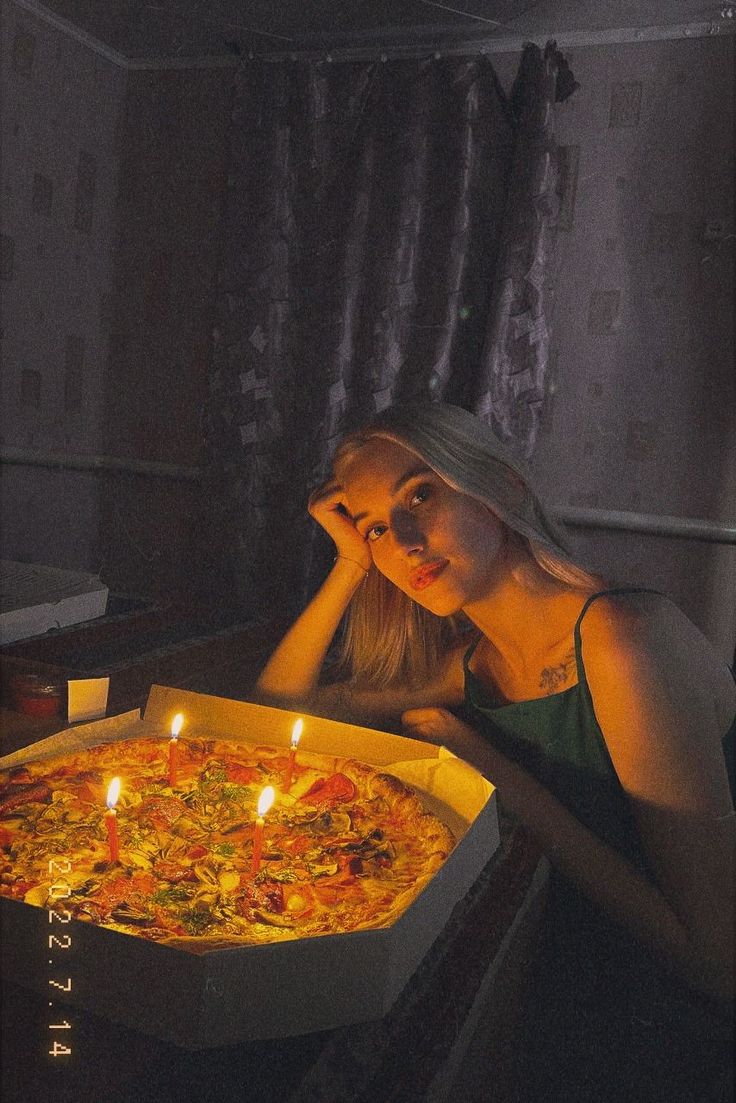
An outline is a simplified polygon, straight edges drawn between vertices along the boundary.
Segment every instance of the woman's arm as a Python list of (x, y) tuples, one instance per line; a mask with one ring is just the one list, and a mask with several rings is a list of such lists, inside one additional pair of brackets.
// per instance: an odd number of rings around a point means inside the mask
[(594, 709), (616, 772), (631, 801), (645, 855), (664, 902), (676, 921), (678, 935), (689, 962), (716, 991), (724, 987), (734, 994), (734, 813), (721, 742), (736, 713), (736, 693), (730, 673), (716, 658), (706, 640), (674, 604), (643, 597), (637, 602), (604, 600), (592, 606), (583, 625), (583, 653)]
[(433, 679), (420, 686), (392, 686), (381, 690), (358, 689), (345, 682), (321, 686), (316, 683), (330, 641), (339, 622), (343, 582), (333, 578), (338, 563), (322, 588), (282, 640), (259, 677), (256, 688), (262, 700), (290, 707), (300, 707), (314, 714), (361, 725), (396, 727), (405, 711), (422, 707), (459, 705), (463, 699), (463, 654), (467, 647), (467, 640), (458, 641), (449, 650)]
[(310, 514), (334, 540), (337, 552), (332, 571), (318, 592), (288, 632), (267, 663), (256, 684), (258, 693), (267, 700), (303, 702), (314, 691), (326, 653), (343, 616), (357, 588), (365, 578), (372, 564), (368, 543), (357, 530), (348, 513), (341, 486), (333, 482), (317, 490), (309, 498), (308, 509)]
[(317, 714), (363, 726), (379, 726), (391, 730), (399, 728), (402, 716), (408, 710), (424, 707), (439, 707), (450, 708), (461, 704), (464, 696), (463, 675), (463, 656), (469, 642), (463, 638), (451, 646), (433, 677), (418, 685), (398, 685), (380, 689), (357, 689), (348, 682), (316, 687), (306, 703), (309, 710)]
[[(691, 931), (664, 894), (624, 858), (587, 829), (560, 802), (531, 775), (492, 747), (480, 734), (443, 709), (428, 708), (409, 711), (404, 717), (404, 730), (410, 735), (444, 745), (475, 767), (497, 786), (504, 807), (521, 821), (535, 837), (549, 860), (600, 908), (679, 972), (691, 986), (720, 998), (729, 998), (733, 990), (733, 976), (728, 946), (721, 944), (718, 953), (703, 953)], [(708, 834), (712, 843), (718, 835), (717, 850), (721, 853), (728, 849), (732, 821), (724, 820), (711, 825)], [(729, 893), (732, 882), (726, 872), (722, 883)], [(719, 900), (724, 894), (721, 890), (716, 895)]]
[[(584, 645), (586, 669), (598, 719), (621, 782), (631, 799), (647, 859), (656, 880), (654, 884), (577, 820), (550, 792), (520, 767), (498, 752), (478, 733), (442, 709), (420, 709), (403, 717), (410, 734), (444, 744), (475, 766), (495, 783), (505, 807), (519, 818), (535, 836), (551, 862), (607, 914), (673, 967), (690, 985), (715, 997), (728, 998), (733, 995), (733, 915), (734, 817), (719, 742), (725, 728), (723, 717), (716, 723), (712, 704), (692, 693), (692, 670), (680, 670), (681, 690), (672, 686), (672, 662), (652, 654), (653, 640), (662, 638), (661, 631), (648, 629), (648, 641), (632, 639), (631, 626), (620, 621), (612, 626), (604, 608), (590, 623), (586, 615)], [(667, 652), (678, 651), (686, 667), (692, 665), (692, 645), (668, 641)]]
[(319, 686), (318, 679), (329, 646), (352, 597), (372, 564), (368, 542), (358, 532), (347, 512), (341, 488), (333, 482), (310, 497), (309, 512), (334, 540), (338, 552), (332, 570), (317, 594), (289, 630), (268, 661), (256, 684), (256, 691), (263, 701), (302, 707), (317, 713), (357, 723), (397, 723), (405, 710), (422, 705), (452, 705), (461, 702), (463, 691), (462, 655), (467, 644), (461, 641), (452, 647), (431, 683), (417, 687), (393, 687), (382, 690), (357, 690), (347, 684)]
[(258, 678), (256, 689), (261, 697), (283, 701), (304, 701), (314, 692), (327, 651), (348, 605), (356, 589), (367, 575), (360, 565), (349, 560), (338, 558), (323, 585), (289, 630), (272, 655)]

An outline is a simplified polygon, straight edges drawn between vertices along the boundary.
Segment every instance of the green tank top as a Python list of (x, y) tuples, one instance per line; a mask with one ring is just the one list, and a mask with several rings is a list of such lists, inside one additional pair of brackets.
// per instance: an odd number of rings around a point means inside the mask
[[(472, 644), (464, 658), (465, 680), (465, 703), (470, 719), (498, 750), (527, 770), (568, 808), (579, 820), (599, 837), (643, 869), (645, 865), (629, 801), (619, 781), (596, 718), (583, 664), (580, 627), (586, 612), (593, 601), (602, 596), (626, 593), (658, 593), (644, 588), (618, 588), (596, 592), (585, 603), (574, 627), (574, 645), (578, 682), (562, 691), (542, 698), (502, 704), (494, 703), (483, 685), (469, 668), (469, 661), (481, 637)], [(732, 794), (734, 790), (733, 748), (736, 726), (736, 717), (723, 742)]]
[[(571, 1038), (584, 1037), (595, 1069), (609, 1050), (609, 1066), (620, 1073), (627, 1061), (648, 1065), (646, 1044), (659, 1054), (663, 1038), (684, 1037), (688, 1054), (711, 1039), (731, 1038), (731, 1021), (672, 975), (636, 940), (603, 913), (573, 883), (553, 869), (539, 948), (535, 958), (533, 984), (526, 1011), (525, 1048), (534, 1050), (535, 1039), (543, 1041), (540, 1063), (547, 1070), (551, 1052), (567, 1053)], [(605, 590), (588, 597), (574, 628), (574, 643), (578, 682), (559, 693), (538, 699), (499, 705), (467, 666), (478, 640), (465, 655), (465, 717), (502, 752), (528, 770), (590, 830), (633, 863), (649, 880), (655, 880), (645, 861), (628, 798), (619, 781), (595, 715), (582, 657), (580, 626), (589, 605), (602, 595), (656, 591), (635, 588)], [(734, 789), (733, 751), (736, 718), (723, 741), (732, 793)]]

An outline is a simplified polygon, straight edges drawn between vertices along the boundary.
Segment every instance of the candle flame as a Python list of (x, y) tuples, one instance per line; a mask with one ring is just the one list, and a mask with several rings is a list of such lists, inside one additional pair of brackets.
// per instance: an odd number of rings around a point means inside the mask
[(257, 808), (258, 816), (263, 817), (270, 809), (275, 799), (275, 790), (273, 786), (266, 786), (263, 790), (259, 798)]
[(184, 720), (184, 717), (182, 713), (177, 713), (172, 720), (171, 729), (171, 734), (172, 738), (177, 738), (182, 728)]
[(302, 718), (298, 718), (295, 722), (293, 726), (291, 738), (291, 746), (295, 748), (297, 745), (302, 734), (303, 728), (303, 722)]
[(119, 777), (114, 777), (111, 781), (108, 789), (106, 801), (108, 807), (111, 811), (117, 802), (119, 796), (121, 784)]

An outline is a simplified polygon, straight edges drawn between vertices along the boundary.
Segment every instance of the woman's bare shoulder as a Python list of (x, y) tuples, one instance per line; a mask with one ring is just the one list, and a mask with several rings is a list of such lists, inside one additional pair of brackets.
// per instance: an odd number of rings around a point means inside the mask
[(630, 592), (602, 596), (590, 605), (580, 626), (585, 667), (605, 676), (605, 671), (640, 672), (659, 681), (665, 687), (709, 698), (718, 712), (732, 719), (736, 705), (736, 683), (731, 672), (705, 635), (676, 604), (664, 595), (653, 592)]

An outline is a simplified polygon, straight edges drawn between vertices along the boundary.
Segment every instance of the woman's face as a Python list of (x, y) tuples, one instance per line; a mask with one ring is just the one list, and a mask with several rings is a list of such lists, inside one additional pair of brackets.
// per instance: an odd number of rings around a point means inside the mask
[(392, 441), (376, 440), (360, 448), (340, 469), (338, 476), (344, 488), (348, 510), (359, 532), (367, 539), (376, 568), (411, 598), (438, 615), (447, 616), (489, 595), (498, 581), (506, 541), (504, 526), (489, 509), (474, 499), (453, 489), (411, 452)]

